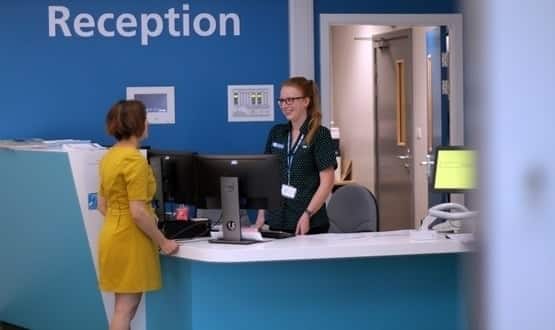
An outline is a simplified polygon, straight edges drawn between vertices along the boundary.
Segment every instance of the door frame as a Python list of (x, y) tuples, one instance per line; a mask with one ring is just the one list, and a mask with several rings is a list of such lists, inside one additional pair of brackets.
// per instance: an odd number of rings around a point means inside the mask
[[(449, 31), (450, 46), (449, 57), (450, 100), (449, 105), (450, 129), (450, 145), (464, 145), (464, 110), (463, 77), (463, 29), (462, 14), (320, 14), (320, 76), (322, 120), (324, 125), (329, 125), (332, 117), (331, 72), (331, 28), (335, 25), (389, 25), (412, 26), (447, 26)], [(413, 91), (417, 87), (413, 85)]]
[[(449, 77), (450, 81), (449, 102), (449, 145), (464, 145), (464, 109), (463, 86), (463, 57), (462, 14), (413, 14), (409, 15), (395, 14), (385, 15), (367, 14), (320, 14), (320, 71), (322, 119), (324, 125), (328, 125), (333, 117), (331, 105), (333, 104), (331, 55), (332, 49), (331, 31), (333, 26), (344, 25), (388, 25), (417, 27), (440, 26), (447, 26), (450, 40), (449, 51)], [(419, 226), (420, 220), (426, 214), (428, 207), (428, 185), (422, 185), (422, 180), (426, 180), (423, 173), (417, 172), (414, 177), (413, 202), (414, 215), (413, 219), (415, 228)], [(412, 90), (414, 106), (418, 107), (418, 96), (422, 87), (413, 83)], [(415, 171), (419, 168), (420, 161), (425, 159), (419, 159), (418, 150), (414, 149), (413, 154), (413, 167)], [(425, 69), (413, 65), (413, 77), (425, 74)], [(417, 51), (413, 56), (414, 61), (420, 55)], [(414, 133), (410, 138), (416, 143)], [(425, 55), (425, 45), (423, 51), (421, 55)]]

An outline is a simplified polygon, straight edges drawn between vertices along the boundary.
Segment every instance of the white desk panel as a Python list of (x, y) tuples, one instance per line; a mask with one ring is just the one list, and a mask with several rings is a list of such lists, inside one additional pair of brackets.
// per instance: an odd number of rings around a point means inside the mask
[(393, 256), (452, 253), (461, 253), (473, 251), (473, 244), (451, 239), (442, 239), (426, 241), (415, 241), (410, 239), (408, 230), (399, 231), (371, 233), (335, 234), (325, 234), (301, 236), (247, 245), (219, 244), (208, 243), (208, 239), (180, 243), (180, 248), (175, 257), (183, 258), (198, 261), (223, 263), (260, 262), (347, 258)]

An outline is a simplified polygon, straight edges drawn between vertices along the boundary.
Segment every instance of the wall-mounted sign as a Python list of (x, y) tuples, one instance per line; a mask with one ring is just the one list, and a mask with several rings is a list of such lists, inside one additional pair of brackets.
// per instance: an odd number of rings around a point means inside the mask
[[(116, 13), (108, 12), (95, 16), (85, 12), (73, 14), (67, 6), (48, 6), (48, 17), (49, 37), (56, 37), (60, 34), (64, 37), (79, 37), (88, 38), (97, 35), (102, 37), (111, 38), (116, 36), (130, 38), (140, 35), (141, 45), (145, 46), (149, 45), (149, 39), (159, 37), (162, 33), (166, 33), (172, 37), (187, 37), (192, 36), (209, 37), (215, 35), (221, 37), (225, 37), (229, 35), (240, 36), (240, 16), (235, 13), (220, 13), (215, 15), (204, 12), (196, 14), (190, 12), (190, 5), (185, 3), (180, 11), (170, 7), (165, 13), (152, 12), (135, 14), (127, 12)], [(231, 31), (227, 32), (229, 27)]]
[(175, 124), (175, 90), (173, 86), (171, 87), (127, 87), (126, 92), (126, 98), (129, 100), (139, 100), (145, 104), (147, 112), (147, 119), (150, 124)]
[(273, 85), (228, 85), (228, 122), (274, 121), (274, 89)]

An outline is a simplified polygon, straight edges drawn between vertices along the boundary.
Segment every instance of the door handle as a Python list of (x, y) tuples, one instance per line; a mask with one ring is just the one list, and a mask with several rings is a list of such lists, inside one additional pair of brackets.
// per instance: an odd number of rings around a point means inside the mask
[(431, 177), (432, 171), (432, 167), (435, 163), (435, 161), (433, 159), (432, 155), (428, 154), (426, 154), (426, 159), (425, 161), (421, 161), (420, 164), (422, 166), (426, 166), (426, 174), (429, 180)]
[(398, 155), (397, 158), (401, 160), (405, 160), (410, 159), (410, 156), (408, 155)]

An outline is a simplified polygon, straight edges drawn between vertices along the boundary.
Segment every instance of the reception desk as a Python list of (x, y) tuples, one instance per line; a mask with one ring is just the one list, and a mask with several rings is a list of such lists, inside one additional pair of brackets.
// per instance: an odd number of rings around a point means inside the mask
[(181, 242), (179, 252), (174, 256), (195, 261), (224, 263), (263, 262), (330, 259), (376, 257), (455, 253), (469, 252), (473, 249), (471, 243), (466, 243), (461, 241), (449, 239), (418, 241), (410, 239), (408, 230), (371, 233), (327, 234), (299, 236), (280, 240), (270, 240), (252, 245), (213, 244), (204, 239)]
[(147, 327), (155, 329), (175, 328), (182, 329), (424, 329), (467, 329), (467, 320), (462, 267), (464, 255), (472, 250), (472, 246), (455, 240), (411, 241), (407, 231), (349, 234), (327, 234), (297, 237), (245, 246), (216, 244), (201, 241), (182, 243), (176, 256), (162, 258), (164, 288), (160, 291), (147, 295)]
[[(472, 247), (453, 240), (419, 242), (411, 241), (406, 232), (375, 233), (337, 235), (327, 234), (291, 238), (245, 246), (211, 244), (206, 241), (182, 243), (177, 256), (162, 256), (163, 289), (146, 295), (133, 324), (132, 330), (189, 329), (199, 330), (224, 329), (421, 329), (467, 329), (467, 290), (463, 268), (466, 258), (472, 257)], [(3, 213), (0, 222), (0, 320), (35, 330), (107, 329), (113, 305), (113, 295), (98, 292), (96, 268), (96, 241), (102, 218), (96, 210), (94, 197), (97, 189), (97, 163), (103, 151), (56, 152), (0, 150), (0, 199)]]

